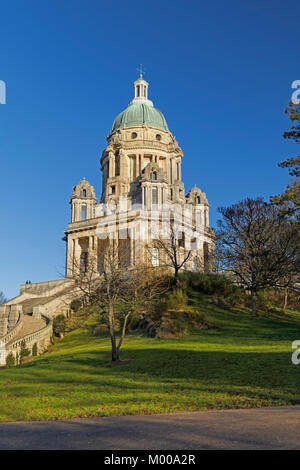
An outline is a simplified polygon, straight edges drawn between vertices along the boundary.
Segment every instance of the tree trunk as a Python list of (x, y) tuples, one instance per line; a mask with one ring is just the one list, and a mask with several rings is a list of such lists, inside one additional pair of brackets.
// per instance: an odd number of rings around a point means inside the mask
[(257, 308), (257, 293), (255, 291), (251, 291), (252, 308), (252, 313), (256, 316), (258, 315)]
[(130, 314), (129, 313), (125, 315), (124, 321), (122, 329), (121, 335), (117, 349), (117, 353), (118, 359), (119, 361), (119, 355), (122, 343), (126, 333), (126, 329), (128, 320)]
[(114, 309), (113, 305), (110, 305), (109, 308), (109, 328), (111, 340), (112, 352), (112, 361), (114, 362), (118, 360), (118, 351), (116, 345), (115, 331), (114, 316)]
[(175, 273), (174, 277), (175, 281), (175, 285), (178, 286), (179, 284), (179, 271), (177, 267), (173, 268), (175, 269)]
[(283, 311), (286, 312), (288, 304), (288, 289), (286, 286), (284, 296), (284, 302)]

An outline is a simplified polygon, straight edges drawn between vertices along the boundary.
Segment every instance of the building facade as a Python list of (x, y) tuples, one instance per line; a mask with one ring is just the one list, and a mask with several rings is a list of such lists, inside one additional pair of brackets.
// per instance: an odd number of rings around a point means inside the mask
[(134, 97), (126, 109), (117, 116), (107, 139), (107, 146), (103, 152), (100, 161), (102, 176), (102, 197), (97, 199), (94, 188), (84, 179), (75, 186), (71, 198), (71, 220), (65, 233), (67, 247), (66, 262), (66, 278), (72, 278), (75, 267), (79, 266), (82, 271), (86, 270), (91, 256), (96, 260), (111, 243), (117, 245), (120, 250), (128, 249), (128, 268), (132, 267), (141, 262), (145, 262), (150, 249), (149, 262), (156, 266), (165, 262), (165, 256), (156, 248), (151, 248), (153, 240), (158, 237), (167, 239), (170, 232), (168, 228), (176, 226), (180, 255), (184, 258), (189, 251), (190, 255), (184, 269), (196, 271), (200, 270), (211, 271), (210, 253), (214, 250), (214, 233), (209, 227), (209, 206), (205, 193), (195, 186), (186, 195), (181, 173), (183, 153), (176, 140), (170, 131), (163, 115), (148, 98), (148, 84), (141, 75), (134, 83)]

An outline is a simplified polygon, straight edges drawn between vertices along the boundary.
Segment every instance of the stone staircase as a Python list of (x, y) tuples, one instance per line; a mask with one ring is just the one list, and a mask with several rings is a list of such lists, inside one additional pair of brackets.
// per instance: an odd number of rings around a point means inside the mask
[(69, 310), (71, 301), (79, 295), (73, 280), (67, 279), (56, 281), (51, 281), (43, 283), (21, 285), (20, 295), (10, 300), (0, 307), (0, 343), (5, 345), (6, 353), (6, 357), (11, 351), (15, 356), (20, 351), (22, 342), (25, 342), (27, 348), (31, 349), (36, 342), (39, 353), (43, 352), (48, 346), (50, 342), (52, 334), (52, 319), (59, 314), (65, 314)]
[(24, 337), (36, 332), (40, 330), (45, 327), (47, 323), (44, 319), (40, 318), (36, 318), (29, 315), (24, 315), (22, 321), (22, 325), (20, 329), (16, 335), (11, 340), (6, 343), (6, 347), (8, 347), (12, 344), (17, 341), (21, 341)]

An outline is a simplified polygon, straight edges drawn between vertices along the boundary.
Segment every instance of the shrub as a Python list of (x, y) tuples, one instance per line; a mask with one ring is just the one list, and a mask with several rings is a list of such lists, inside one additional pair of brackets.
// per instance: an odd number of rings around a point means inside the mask
[(66, 320), (64, 315), (60, 314), (61, 315), (56, 316), (53, 321), (53, 329), (55, 336), (60, 337), (62, 337), (66, 330)]
[(186, 308), (188, 301), (188, 296), (184, 290), (182, 289), (175, 289), (169, 296), (167, 301), (167, 305), (169, 309), (176, 310), (183, 310)]
[(219, 294), (223, 294), (227, 285), (231, 283), (225, 276), (218, 274), (195, 273), (189, 272), (181, 274), (181, 280), (185, 283), (186, 287), (188, 287), (201, 292), (208, 295)]
[(21, 344), (20, 357), (20, 359), (21, 363), (24, 358), (29, 356), (30, 355), (30, 351), (26, 346), (25, 340), (23, 340)]
[(32, 351), (32, 356), (34, 356), (34, 357), (38, 355), (38, 349), (37, 344), (36, 342), (33, 346)]
[(71, 311), (72, 309), (75, 313), (76, 312), (82, 307), (82, 303), (80, 299), (76, 299), (72, 300), (72, 301), (70, 305)]
[(6, 367), (8, 368), (10, 368), (16, 365), (14, 364), (16, 363), (14, 354), (11, 352), (10, 352), (7, 357), (6, 360)]
[[(185, 336), (189, 331), (207, 329), (215, 328), (216, 326), (209, 322), (205, 314), (201, 312), (188, 312), (172, 311), (164, 314), (159, 324), (155, 329), (155, 336), (160, 339), (181, 338)], [(152, 333), (151, 329), (149, 333)]]

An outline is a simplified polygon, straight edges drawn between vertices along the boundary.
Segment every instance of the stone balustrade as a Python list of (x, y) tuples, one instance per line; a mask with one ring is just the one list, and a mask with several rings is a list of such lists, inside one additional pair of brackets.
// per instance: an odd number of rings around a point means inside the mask
[(46, 326), (37, 331), (29, 334), (7, 345), (6, 349), (6, 353), (9, 354), (10, 352), (15, 353), (20, 352), (22, 344), (24, 341), (27, 348), (32, 347), (36, 342), (38, 347), (38, 351), (41, 352), (47, 348), (50, 343), (53, 332), (53, 321), (48, 317), (44, 315), (41, 315), (42, 319), (46, 322)]
[[(14, 320), (13, 326), (8, 331), (7, 330), (9, 323), (9, 311), (7, 306), (2, 306), (0, 310), (0, 322), (6, 322), (7, 326), (6, 331), (7, 331), (3, 336), (0, 336), (1, 341), (5, 344), (6, 344), (14, 338), (18, 333), (22, 327), (22, 318), (23, 320), (22, 307), (20, 306), (10, 306), (13, 307), (19, 307), (17, 308), (13, 308), (13, 312)], [(2, 308), (5, 307), (5, 309)]]

